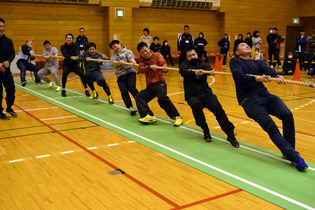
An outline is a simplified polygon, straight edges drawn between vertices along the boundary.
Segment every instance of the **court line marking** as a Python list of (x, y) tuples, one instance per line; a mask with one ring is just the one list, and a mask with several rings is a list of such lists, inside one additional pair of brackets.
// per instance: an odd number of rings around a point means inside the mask
[[(284, 159), (271, 154), (266, 153), (252, 148), (246, 146), (240, 145), (240, 147), (242, 147), (248, 150), (253, 151), (260, 154), (277, 159), (285, 162), (290, 163), (290, 161)], [(195, 130), (189, 128), (184, 126), (180, 126), (180, 128), (182, 128), (198, 133), (203, 135), (203, 132), (202, 132)], [(213, 136), (212, 138), (214, 138), (221, 141), (226, 142), (228, 142), (227, 141), (221, 138)], [(159, 118), (156, 118), (159, 120), (164, 122), (168, 124), (174, 124)], [(78, 94), (84, 95), (83, 93), (79, 93), (72, 90), (69, 90), (69, 92), (72, 92)], [(128, 110), (127, 108), (119, 106), (115, 104), (114, 105), (119, 108)], [(254, 120), (250, 120), (250, 121), (241, 122), (243, 123), (247, 122), (245, 123), (255, 122)], [(310, 167), (307, 169), (314, 171), (315, 171), (315, 168)], [(98, 100), (105, 103), (109, 103), (103, 100)], [(36, 92), (36, 91), (32, 91), (37, 94), (42, 95), (42, 94)], [(56, 101), (56, 102), (61, 103), (61, 102)], [(31, 91), (33, 90), (27, 89)], [(313, 100), (314, 102), (315, 100), (315, 99)], [(49, 98), (48, 96), (47, 98)], [(52, 98), (51, 100), (53, 100)], [(231, 116), (233, 116), (232, 114)]]
[[(43, 108), (30, 109), (26, 109), (26, 111), (33, 111), (44, 110), (51, 109), (60, 108), (58, 107), (45, 107)], [(17, 110), (14, 112), (24, 112), (21, 110)]]
[(72, 116), (68, 116), (60, 117), (53, 118), (39, 119), (42, 121), (52, 120), (59, 119), (70, 118), (75, 117), (79, 117), (75, 115), (70, 115)]
[[(22, 108), (15, 104), (15, 106), (22, 110), (24, 110), (26, 114), (45, 125), (50, 129), (53, 131), (54, 131), (59, 135), (81, 149), (99, 160), (108, 166), (114, 169), (118, 169), (118, 167), (112, 163), (108, 161), (102, 157), (92, 152), (82, 145), (76, 141), (64, 134), (50, 126), (33, 115), (28, 112), (27, 112)], [(179, 207), (179, 205), (174, 202), (158, 192), (144, 183), (140, 181), (134, 177), (127, 173), (124, 173), (123, 176), (127, 177), (127, 178), (140, 186), (167, 203), (174, 207)]]
[[(289, 202), (304, 208), (307, 209), (315, 209), (305, 204), (290, 198), (281, 194), (259, 185), (240, 177), (223, 170), (211, 165), (192, 157), (166, 146), (149, 139), (140, 135), (125, 129), (113, 124), (99, 118), (75, 108), (61, 102), (55, 100), (49, 97), (32, 90), (24, 87), (26, 89), (31, 92), (41, 96), (42, 97), (48, 99), (68, 108), (97, 120), (115, 128), (130, 134), (134, 136), (139, 138), (156, 145), (188, 159), (212, 169), (240, 181), (251, 186), (266, 192)], [(17, 84), (16, 84), (17, 86), (21, 87), (23, 87)], [(214, 138), (220, 139), (221, 138), (213, 137)], [(188, 128), (190, 130), (194, 130), (189, 128)]]

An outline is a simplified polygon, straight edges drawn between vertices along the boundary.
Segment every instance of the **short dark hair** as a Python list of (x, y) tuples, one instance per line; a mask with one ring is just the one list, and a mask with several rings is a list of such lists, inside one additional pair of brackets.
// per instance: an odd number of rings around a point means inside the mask
[(191, 28), (187, 25), (184, 25), (184, 28)]
[(74, 40), (74, 36), (70, 33), (68, 33), (65, 37), (66, 40), (67, 36), (71, 36)]
[(3, 22), (5, 25), (5, 23), (4, 19), (0, 18), (0, 22)]
[(249, 33), (251, 36), (251, 32), (247, 32), (247, 36)]
[(196, 52), (195, 48), (192, 46), (188, 46), (188, 47), (184, 49), (185, 57), (187, 57), (187, 52), (189, 52), (193, 50)]
[(235, 45), (233, 50), (234, 50), (234, 54), (237, 58), (238, 57), (235, 53), (238, 49), (238, 46), (242, 43), (246, 43), (243, 41), (241, 42), (240, 42), (236, 45)]
[(120, 44), (120, 41), (118, 40), (113, 40), (109, 45), (112, 50), (112, 46), (116, 44)]
[(267, 30), (270, 31), (270, 29), (274, 29), (271, 27)]
[(148, 35), (150, 32), (148, 28), (144, 28), (143, 31), (147, 31)]
[(305, 32), (305, 30), (304, 29), (300, 29), (299, 33), (300, 32)]
[(80, 28), (79, 31), (83, 30), (81, 29), (86, 30), (84, 28)]
[(155, 39), (159, 40), (159, 38), (158, 37), (154, 37), (153, 40), (154, 42)]
[(46, 42), (45, 40), (43, 44), (45, 47), (46, 44), (50, 44), (51, 46), (51, 44), (47, 39)]
[(137, 45), (137, 49), (139, 53), (140, 51), (143, 47), (148, 47), (148, 46), (145, 42), (141, 42)]
[(260, 32), (256, 30), (256, 31), (253, 32), (253, 37), (256, 37), (254, 38), (259, 37), (256, 35)]
[(96, 44), (92, 42), (89, 42), (87, 49), (91, 48), (89, 47), (94, 47), (96, 50)]
[(273, 29), (277, 31), (278, 30), (275, 26)]
[(204, 38), (204, 33), (203, 32), (199, 32), (199, 36), (201, 34)]

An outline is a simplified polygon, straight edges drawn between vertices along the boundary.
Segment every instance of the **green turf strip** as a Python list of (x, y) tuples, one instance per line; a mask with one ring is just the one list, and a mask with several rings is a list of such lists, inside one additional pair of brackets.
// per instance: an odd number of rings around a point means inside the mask
[[(315, 188), (315, 171), (309, 169), (306, 173), (299, 172), (294, 169), (285, 161), (246, 149), (245, 147), (251, 148), (274, 156), (281, 157), (279, 153), (240, 141), (241, 147), (237, 149), (231, 147), (225, 142), (219, 140), (227, 137), (212, 132), (213, 142), (207, 143), (202, 141), (202, 137), (201, 130), (193, 126), (185, 125), (181, 127), (172, 127), (172, 120), (157, 116), (159, 121), (153, 125), (143, 125), (138, 122), (139, 115), (131, 116), (128, 110), (121, 104), (110, 105), (102, 102), (103, 100), (94, 101), (90, 98), (85, 97), (83, 93), (75, 90), (67, 89), (67, 97), (60, 99), (60, 93), (56, 93), (55, 90), (49, 90), (46, 85), (38, 86), (29, 82), (25, 88), (16, 83), (17, 88), (22, 90), (70, 112), (140, 143), (177, 160), (235, 186), (280, 206), (287, 209), (292, 209), (315, 208), (315, 202), (314, 196)], [(315, 168), (315, 164), (308, 162), (309, 167)], [(70, 98), (70, 96), (80, 96), (81, 94), (83, 97)], [(55, 100), (52, 98), (59, 98)]]

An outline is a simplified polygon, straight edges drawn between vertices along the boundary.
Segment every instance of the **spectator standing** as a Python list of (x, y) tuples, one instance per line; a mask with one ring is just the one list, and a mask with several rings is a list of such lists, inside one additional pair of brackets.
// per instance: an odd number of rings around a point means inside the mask
[(162, 47), (162, 54), (165, 60), (166, 60), (167, 56), (168, 57), (170, 61), (172, 66), (174, 66), (174, 64), (173, 59), (171, 53), (171, 49), (169, 45), (167, 40), (164, 40)]
[(208, 43), (207, 42), (204, 38), (204, 33), (202, 32), (200, 32), (197, 39), (195, 39), (194, 44), (196, 51), (197, 52), (199, 61), (204, 57), (207, 63), (208, 63), (207, 56), (207, 51), (205, 51), (205, 47)]
[(138, 42), (144, 42), (148, 45), (146, 46), (151, 46), (152, 42), (152, 37), (148, 34), (150, 34), (150, 32), (148, 28), (144, 28), (143, 30), (143, 34), (140, 38), (140, 41)]
[(178, 54), (180, 55), (179, 62), (179, 66), (185, 59), (186, 61), (184, 50), (185, 52), (185, 49), (192, 46), (193, 48), (194, 44), (194, 37), (189, 33), (189, 29), (190, 29), (188, 25), (185, 25), (184, 28), (184, 33), (179, 36), (177, 44), (178, 52)]
[(218, 45), (221, 47), (220, 54), (223, 54), (224, 56), (223, 62), (222, 65), (225, 66), (226, 66), (227, 54), (230, 48), (230, 44), (229, 37), (227, 33), (225, 33), (223, 38), (218, 42)]
[(307, 61), (307, 36), (306, 38), (304, 29), (301, 29), (300, 31), (300, 35), (296, 37), (296, 52), (298, 56), (301, 68), (302, 69), (307, 70), (307, 65), (306, 67), (305, 61)]

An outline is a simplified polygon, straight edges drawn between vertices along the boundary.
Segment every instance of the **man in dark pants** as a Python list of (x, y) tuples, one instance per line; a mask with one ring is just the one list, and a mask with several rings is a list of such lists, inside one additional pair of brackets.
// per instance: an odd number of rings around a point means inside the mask
[[(269, 82), (269, 76), (277, 78), (277, 84), (284, 84), (284, 78), (271, 68), (269, 68), (263, 60), (253, 60), (250, 58), (251, 54), (251, 48), (245, 43), (240, 43), (235, 50), (236, 57), (231, 59), (230, 66), (233, 76), (235, 82), (237, 98), (239, 103), (244, 109), (248, 117), (254, 119), (269, 135), (274, 144), (278, 147), (286, 158), (292, 162), (292, 164), (297, 170), (302, 171), (306, 170), (308, 167), (302, 157), (295, 150), (295, 129), (293, 115), (292, 113), (279, 97), (270, 94), (262, 82)], [(279, 130), (272, 118), (268, 115), (272, 115), (282, 120), (283, 126), (283, 136), (281, 135)], [(247, 74), (258, 75), (265, 75), (254, 77)]]
[[(142, 73), (145, 73), (146, 79), (147, 88), (139, 92), (136, 96), (136, 102), (140, 116), (139, 122), (146, 124), (157, 122), (157, 120), (153, 113), (148, 106), (148, 102), (149, 102), (156, 97), (158, 98), (158, 102), (161, 108), (165, 110), (166, 114), (172, 119), (174, 119), (174, 126), (176, 127), (180, 126), (183, 122), (183, 120), (175, 107), (167, 95), (167, 91), (165, 79), (163, 73), (169, 72), (166, 70), (167, 64), (161, 54), (157, 52), (154, 52), (148, 48), (147, 44), (143, 42), (140, 42), (137, 47), (137, 49), (142, 57), (140, 61), (138, 71)], [(162, 66), (165, 68), (161, 69), (157, 68), (157, 66)]]
[[(211, 139), (210, 132), (204, 115), (203, 108), (207, 108), (214, 114), (222, 129), (227, 135), (227, 139), (231, 146), (237, 148), (240, 146), (236, 139), (233, 131), (235, 127), (228, 119), (226, 114), (222, 107), (217, 98), (213, 93), (207, 82), (207, 74), (203, 74), (203, 70), (209, 71), (209, 74), (215, 74), (209, 63), (201, 64), (198, 59), (198, 55), (194, 48), (186, 48), (186, 59), (180, 66), (180, 74), (184, 77), (184, 81), (185, 99), (188, 103), (191, 108), (197, 125), (203, 129), (204, 135), (204, 140), (210, 143)], [(196, 72), (189, 69), (199, 69)]]
[(66, 97), (66, 92), (65, 88), (67, 80), (68, 75), (72, 72), (76, 73), (81, 79), (83, 85), (85, 89), (85, 95), (89, 98), (90, 94), (87, 88), (87, 84), (84, 77), (83, 70), (79, 67), (78, 62), (77, 60), (73, 60), (71, 59), (76, 59), (80, 54), (79, 47), (73, 43), (73, 38), (74, 38), (72, 34), (68, 34), (65, 36), (66, 42), (65, 44), (61, 46), (61, 52), (64, 57), (65, 57), (64, 62), (62, 80), (62, 93), (61, 93), (63, 97)]
[(13, 103), (14, 105), (15, 95), (15, 87), (12, 74), (10, 70), (10, 63), (14, 60), (15, 56), (15, 52), (12, 40), (4, 35), (5, 29), (5, 22), (1, 17), (0, 19), (0, 112), (0, 119), (10, 119), (10, 117), (6, 116), (3, 112), (4, 109), (2, 105), (3, 91), (3, 86), (4, 86), (6, 93), (6, 102), (7, 106), (6, 111), (8, 113), (13, 117), (17, 117), (17, 115), (12, 109)]
[(299, 61), (301, 69), (307, 70), (308, 66), (306, 65), (305, 61), (307, 61), (307, 36), (306, 38), (304, 29), (301, 29), (300, 32), (300, 36), (297, 36), (296, 39), (296, 52), (298, 56)]
[(277, 56), (276, 51), (277, 50), (276, 45), (277, 40), (276, 38), (276, 34), (275, 36), (273, 28), (269, 28), (269, 33), (270, 33), (267, 37), (268, 47), (269, 63), (270, 67), (273, 68), (274, 68), (274, 64), (272, 58), (273, 55), (274, 57), (274, 59), (277, 60)]
[(179, 65), (184, 61), (186, 57), (184, 51), (187, 47), (194, 46), (194, 40), (193, 36), (189, 33), (189, 27), (190, 26), (186, 25), (184, 27), (184, 33), (179, 36), (177, 44), (178, 48), (178, 53), (180, 56), (179, 61)]

